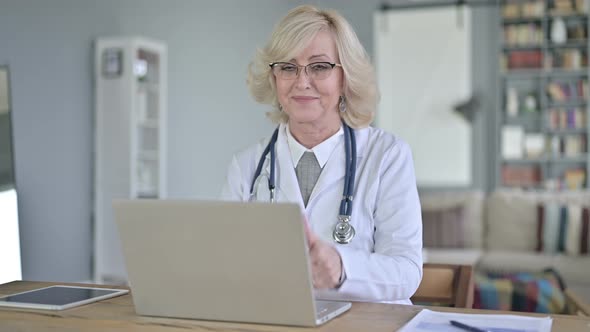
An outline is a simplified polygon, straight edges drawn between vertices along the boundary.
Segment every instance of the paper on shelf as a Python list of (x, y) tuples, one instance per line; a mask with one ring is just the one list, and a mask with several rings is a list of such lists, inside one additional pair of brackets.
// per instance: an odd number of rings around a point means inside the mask
[(545, 138), (544, 134), (538, 133), (527, 133), (524, 137), (524, 143), (526, 155), (529, 158), (540, 158), (544, 155), (546, 145)]
[(473, 314), (446, 312), (438, 312), (426, 309), (424, 309), (398, 331), (400, 332), (459, 332), (463, 330), (451, 325), (449, 321), (453, 320), (491, 332), (551, 332), (552, 320), (550, 317), (534, 317), (514, 315), (494, 314)]
[(501, 137), (502, 141), (501, 149), (502, 157), (506, 159), (519, 159), (523, 157), (523, 149), (524, 131), (521, 126), (505, 125), (502, 129)]

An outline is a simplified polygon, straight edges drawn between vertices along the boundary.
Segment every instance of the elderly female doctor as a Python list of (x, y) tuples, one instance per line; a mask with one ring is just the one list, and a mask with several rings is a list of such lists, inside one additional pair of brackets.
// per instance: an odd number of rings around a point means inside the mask
[(342, 16), (331, 10), (323, 11), (311, 6), (300, 6), (290, 11), (276, 27), (267, 46), (260, 50), (250, 67), (248, 82), (252, 94), (257, 101), (273, 105), (276, 110), (268, 115), (280, 124), (272, 136), (236, 155), (231, 162), (222, 196), (228, 200), (259, 201), (295, 202), (300, 205), (308, 222), (307, 233), (313, 280), (317, 298), (327, 299), (407, 303), (419, 285), (422, 273), (422, 233), (420, 208), (411, 153), (407, 144), (395, 136), (370, 126), (378, 97), (373, 68), (364, 49), (350, 26)]

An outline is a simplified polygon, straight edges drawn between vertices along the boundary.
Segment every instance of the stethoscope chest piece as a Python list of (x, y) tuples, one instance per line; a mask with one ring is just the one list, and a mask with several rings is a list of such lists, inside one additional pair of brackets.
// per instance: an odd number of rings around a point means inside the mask
[(334, 241), (340, 244), (347, 244), (351, 242), (355, 235), (355, 230), (353, 226), (349, 222), (349, 216), (343, 215), (339, 216), (339, 220), (336, 225), (333, 232), (333, 237)]
[[(333, 231), (333, 237), (334, 241), (340, 244), (349, 244), (355, 235), (355, 228), (350, 224), (350, 220), (352, 213), (352, 205), (356, 167), (356, 141), (353, 129), (349, 126), (343, 123), (344, 131), (345, 159), (345, 172), (343, 193), (339, 211), (338, 220)], [(250, 200), (254, 200), (255, 196), (254, 190), (258, 183), (267, 154), (270, 154), (270, 173), (268, 179), (268, 186), (270, 194), (270, 203), (276, 202), (275, 195), (275, 144), (276, 144), (280, 127), (277, 127), (274, 132), (268, 144), (262, 153), (253, 178), (250, 188)]]

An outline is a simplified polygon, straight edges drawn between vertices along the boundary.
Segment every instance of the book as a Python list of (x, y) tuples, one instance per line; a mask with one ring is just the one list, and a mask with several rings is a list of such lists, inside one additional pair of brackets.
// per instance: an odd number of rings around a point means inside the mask
[(576, 157), (582, 154), (584, 150), (584, 143), (583, 136), (581, 135), (571, 135), (573, 136), (568, 136), (564, 138), (564, 155), (568, 157)]
[(576, 190), (583, 189), (585, 182), (586, 177), (586, 173), (584, 169), (572, 169), (564, 171), (564, 181), (568, 189), (572, 190)]

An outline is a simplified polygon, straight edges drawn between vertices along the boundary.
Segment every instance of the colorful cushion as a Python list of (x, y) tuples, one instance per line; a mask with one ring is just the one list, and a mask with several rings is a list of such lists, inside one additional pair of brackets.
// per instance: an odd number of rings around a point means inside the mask
[(549, 269), (541, 273), (521, 273), (499, 274), (492, 273), (488, 274), (476, 274), (475, 279), (474, 304), (474, 308), (528, 312), (551, 313), (558, 314), (567, 313), (566, 298), (564, 291), (565, 286), (556, 271)]

